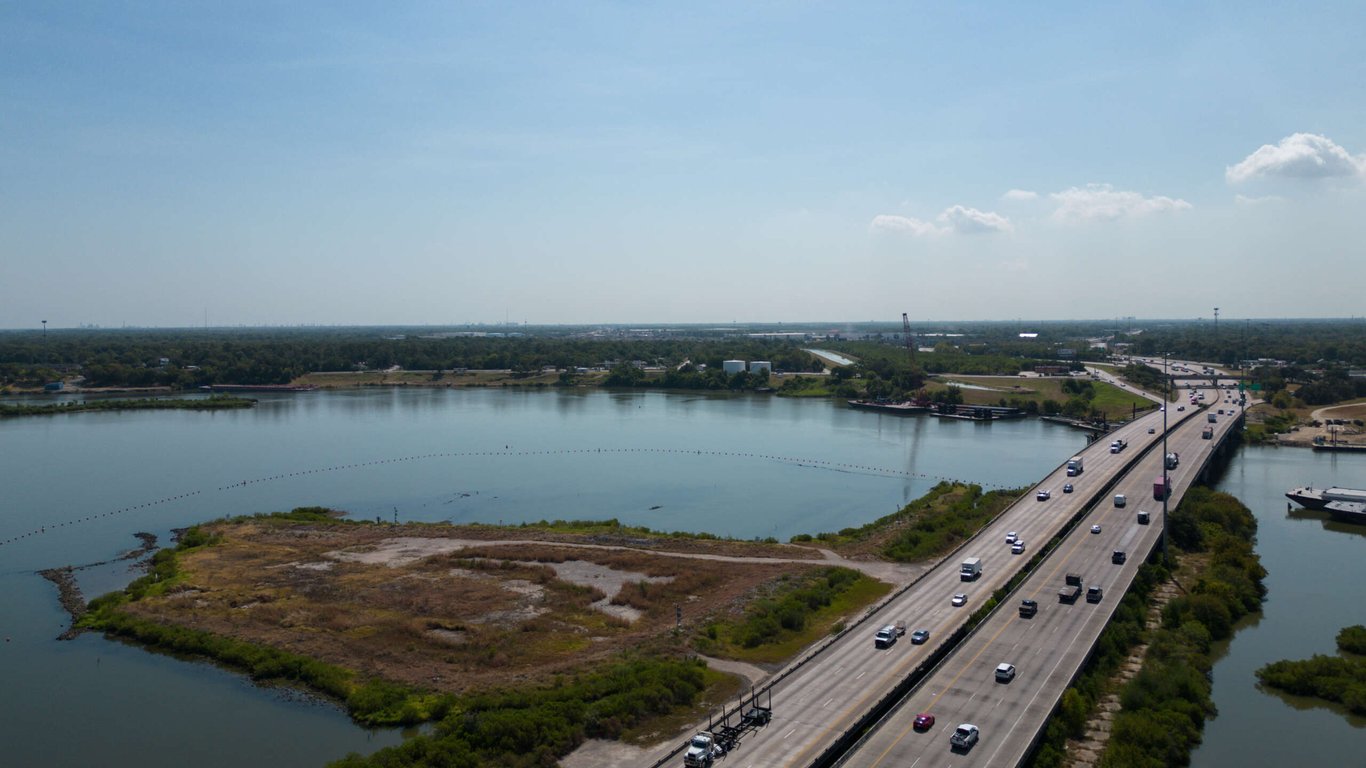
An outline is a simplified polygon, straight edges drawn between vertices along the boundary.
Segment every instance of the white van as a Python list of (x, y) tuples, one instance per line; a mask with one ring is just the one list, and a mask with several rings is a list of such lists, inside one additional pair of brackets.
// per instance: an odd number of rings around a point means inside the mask
[(1014, 678), (1016, 671), (1014, 665), (1007, 663), (1000, 663), (995, 671), (995, 679), (999, 682), (1009, 682)]

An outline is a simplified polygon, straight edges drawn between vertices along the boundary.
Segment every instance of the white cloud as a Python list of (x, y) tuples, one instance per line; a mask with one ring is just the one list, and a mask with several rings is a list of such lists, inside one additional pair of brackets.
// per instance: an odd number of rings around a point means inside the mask
[(1191, 209), (1191, 204), (1183, 200), (1162, 196), (1145, 197), (1139, 192), (1116, 190), (1110, 184), (1088, 184), (1085, 188), (1077, 187), (1050, 194), (1050, 198), (1059, 204), (1053, 215), (1055, 219), (1071, 222), (1093, 220), (1111, 221), (1127, 218), (1136, 218), (1158, 213)]
[(942, 236), (952, 234), (981, 234), (1012, 231), (1012, 226), (1007, 218), (996, 213), (982, 211), (960, 205), (955, 205), (940, 213), (933, 222), (895, 215), (877, 215), (870, 224), (870, 230), (883, 232), (904, 233), (919, 237)]
[(1236, 204), (1244, 206), (1250, 206), (1283, 201), (1285, 199), (1276, 195), (1260, 196), (1248, 196), (1241, 194), (1236, 194), (1234, 199)]
[(1268, 176), (1308, 179), (1339, 177), (1366, 177), (1366, 155), (1353, 156), (1345, 149), (1322, 135), (1297, 133), (1282, 139), (1277, 145), (1263, 145), (1239, 163), (1226, 169), (1226, 180), (1230, 183), (1241, 183), (1257, 177)]
[(1009, 232), (1012, 228), (1008, 219), (994, 212), (986, 212), (960, 205), (955, 205), (942, 212), (936, 219), (958, 233), (967, 234), (973, 234), (997, 232)]
[(1011, 189), (1002, 195), (1002, 199), (1013, 201), (1028, 201), (1038, 199), (1039, 193), (1034, 191), (1018, 189)]
[(874, 231), (897, 233), (905, 233), (917, 236), (930, 236), (944, 234), (944, 230), (931, 223), (912, 218), (893, 215), (876, 215), (870, 225), (870, 229)]

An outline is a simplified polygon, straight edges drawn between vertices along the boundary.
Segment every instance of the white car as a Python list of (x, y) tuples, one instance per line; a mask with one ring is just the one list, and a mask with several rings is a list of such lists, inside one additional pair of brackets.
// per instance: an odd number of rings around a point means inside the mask
[(1016, 555), (1023, 554), (1025, 550), (1025, 543), (1021, 540), (1017, 540), (1011, 545), (1011, 552)]
[(1039, 501), (1048, 501), (1051, 497), (1051, 490), (1039, 490), (1035, 498)]
[(966, 594), (962, 593), (955, 593), (951, 600), (951, 604), (956, 607), (960, 607), (966, 604), (967, 598)]
[(1018, 540), (1018, 535), (1016, 531), (1012, 531), (1007, 533), (1005, 540), (1007, 544), (1013, 544)]
[(1099, 524), (1095, 524), (1091, 526), (1091, 534), (1100, 534), (1102, 531), (1102, 526)]

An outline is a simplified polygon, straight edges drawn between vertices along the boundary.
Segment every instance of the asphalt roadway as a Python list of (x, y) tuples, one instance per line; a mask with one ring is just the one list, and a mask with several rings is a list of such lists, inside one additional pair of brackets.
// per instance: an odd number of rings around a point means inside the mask
[[(993, 614), (970, 635), (839, 764), (852, 767), (895, 766), (1016, 766), (1024, 759), (1060, 697), (1079, 670), (1141, 564), (1161, 534), (1161, 502), (1153, 499), (1153, 482), (1162, 472), (1162, 451), (1154, 450), (1120, 480), (1113, 492), (1127, 495), (1127, 507), (1117, 509), (1109, 493)], [(1213, 425), (1219, 438), (1237, 419), (1216, 415), (1217, 423), (1210, 425), (1205, 414), (1232, 409), (1215, 390), (1206, 389), (1210, 409), (1170, 414), (1187, 418), (1168, 434), (1168, 450), (1181, 453), (1182, 463), (1169, 473), (1173, 486), (1171, 506), (1192, 483), (1218, 440), (1203, 440), (1200, 435), (1205, 427)], [(1057, 595), (1068, 572), (1081, 573), (1085, 587), (1101, 586), (1105, 593), (1097, 604), (1082, 597), (1072, 604), (1061, 603)], [(948, 737), (961, 722), (977, 725), (980, 741), (968, 752), (951, 751)], [(1021, 598), (1036, 599), (1040, 610), (1033, 618), (1023, 618), (1017, 613)], [(1010, 682), (997, 682), (994, 671), (999, 663), (1013, 664), (1017, 673)], [(922, 732), (913, 729), (914, 716), (923, 712), (935, 715), (935, 725)], [(1115, 549), (1131, 555), (1122, 566), (1111, 561)], [(1150, 511), (1152, 525), (1137, 524), (1137, 511)], [(1151, 416), (1140, 420), (1144, 427), (1154, 423)], [(1101, 525), (1101, 533), (1091, 533), (1091, 525)]]
[[(1033, 548), (1053, 538), (1135, 455), (1162, 438), (1162, 414), (1155, 411), (1115, 431), (1083, 451), (1085, 470), (1078, 477), (1066, 477), (1065, 462), (963, 547), (798, 668), (784, 674), (772, 688), (773, 724), (750, 734), (723, 760), (726, 768), (766, 768), (811, 765), (823, 751), (920, 665), (1031, 558)], [(1101, 505), (1098, 519), (1114, 520), (1111, 530), (1088, 541), (1084, 551), (1103, 552), (1109, 572), (1088, 568), (1103, 586), (1114, 582), (1114, 567), (1108, 566), (1109, 548), (1123, 544), (1136, 552), (1145, 545), (1118, 523), (1121, 517), (1133, 518), (1134, 504), (1125, 515), (1112, 515)], [(908, 634), (889, 649), (874, 649), (873, 636), (879, 627), (901, 620), (908, 624)], [(983, 575), (971, 583), (959, 580), (960, 563), (967, 557), (981, 558)], [(1129, 494), (1137, 502), (1151, 498), (1152, 472), (1143, 469)], [(1078, 603), (1069, 614), (1095, 616), (1100, 623), (1114, 603), (1111, 598), (1096, 606)], [(973, 691), (962, 709), (936, 704), (944, 713), (935, 735), (951, 720), (957, 725), (956, 712), (971, 712)], [(1026, 554), (1013, 555), (1004, 538), (1013, 530), (1026, 542)], [(1058, 612), (1047, 604), (1032, 625), (1056, 633), (1046, 615)], [(909, 633), (922, 628), (930, 632), (929, 643), (912, 645)], [(1130, 446), (1118, 454), (1109, 453), (1109, 439), (1126, 439)], [(994, 654), (980, 660), (988, 681), (997, 661)], [(958, 592), (968, 596), (964, 607), (951, 606), (951, 597)], [(1038, 489), (1052, 492), (1048, 501), (1036, 501)], [(933, 739), (947, 755), (947, 735)], [(1013, 692), (1026, 690), (1028, 683), (1003, 687)], [(964, 674), (956, 685), (974, 682), (977, 677)], [(1057, 588), (1038, 585), (1045, 598)], [(1068, 643), (1085, 653), (1083, 644), (1076, 638)], [(1154, 536), (1159, 527), (1155, 523), (1143, 533)], [(1063, 486), (1071, 481), (1075, 492), (1063, 493)], [(1024, 666), (1038, 676), (1033, 660)], [(1060, 675), (1073, 672), (1059, 662)], [(677, 745), (671, 744), (656, 752), (656, 757)], [(1132, 572), (1139, 565), (1136, 559), (1127, 566)]]

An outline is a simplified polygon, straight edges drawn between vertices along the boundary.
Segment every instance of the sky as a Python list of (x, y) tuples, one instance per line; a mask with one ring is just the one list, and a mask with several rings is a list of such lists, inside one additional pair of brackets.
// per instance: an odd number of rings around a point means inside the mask
[(1366, 3), (682, 2), (57, 2), (0, 0), (0, 328), (162, 326), (662, 323), (934, 320), (1203, 318), (1361, 316), (1366, 274)]

